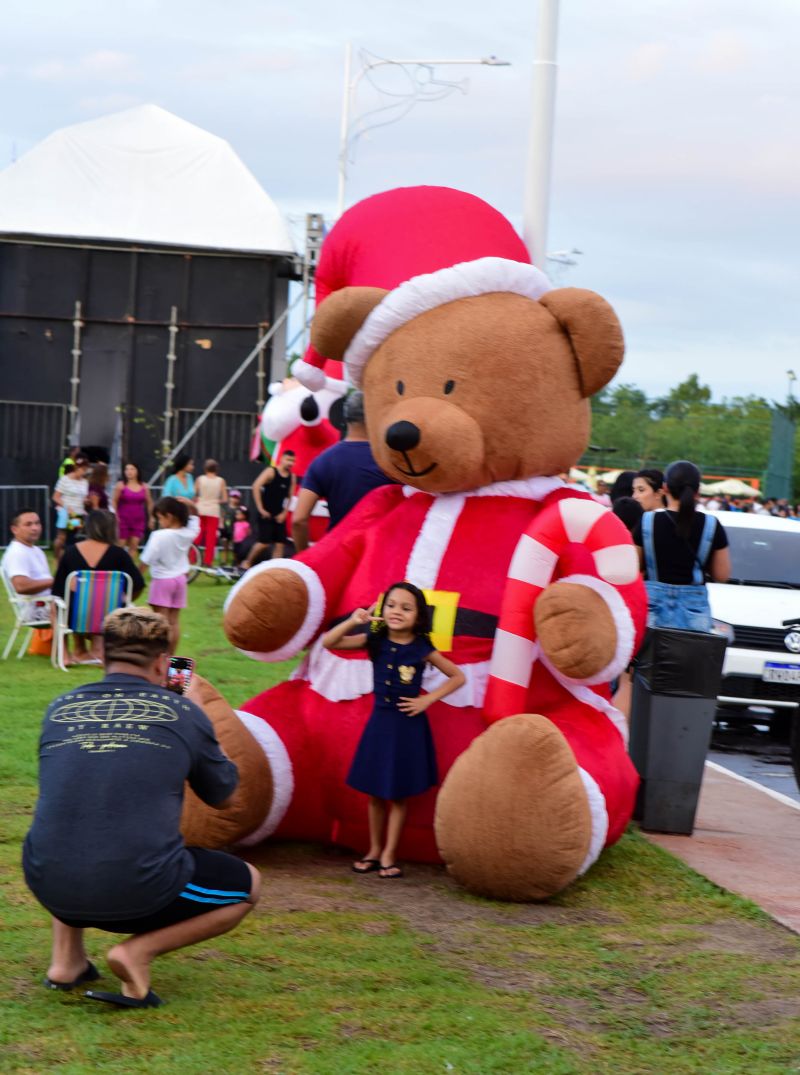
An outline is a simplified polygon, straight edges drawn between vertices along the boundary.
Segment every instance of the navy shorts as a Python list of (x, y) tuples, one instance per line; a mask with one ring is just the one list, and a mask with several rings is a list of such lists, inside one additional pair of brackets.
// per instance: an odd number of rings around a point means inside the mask
[(249, 867), (240, 859), (224, 852), (190, 847), (186, 848), (195, 860), (195, 871), (189, 882), (185, 884), (181, 893), (169, 904), (155, 913), (143, 917), (117, 920), (76, 919), (54, 916), (66, 925), (77, 928), (95, 928), (114, 933), (135, 934), (149, 933), (207, 913), (219, 907), (244, 902), (251, 896), (252, 878)]

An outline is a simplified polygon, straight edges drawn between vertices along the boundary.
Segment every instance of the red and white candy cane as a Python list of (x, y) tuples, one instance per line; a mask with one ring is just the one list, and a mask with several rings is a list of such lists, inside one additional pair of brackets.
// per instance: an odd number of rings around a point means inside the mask
[(483, 714), (488, 723), (525, 711), (532, 669), (538, 654), (533, 608), (538, 597), (552, 581), (559, 560), (568, 544), (581, 542), (592, 555), (595, 571), (601, 581), (615, 587), (631, 584), (639, 575), (638, 555), (625, 527), (613, 513), (593, 500), (567, 497), (547, 507), (531, 524), (520, 539), (511, 560), (494, 642)]

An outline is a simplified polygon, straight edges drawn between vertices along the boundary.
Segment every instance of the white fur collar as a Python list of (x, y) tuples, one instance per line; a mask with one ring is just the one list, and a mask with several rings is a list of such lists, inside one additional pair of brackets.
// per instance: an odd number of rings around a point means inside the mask
[[(452, 493), (444, 494), (436, 493), (426, 494), (439, 498), (445, 499), (449, 497), (492, 497), (496, 496), (513, 497), (538, 501), (542, 500), (549, 494), (557, 489), (565, 487), (565, 483), (560, 478), (554, 477), (535, 477), (526, 479), (502, 481), (463, 493)], [(404, 484), (403, 491), (405, 496), (409, 497), (425, 491)]]

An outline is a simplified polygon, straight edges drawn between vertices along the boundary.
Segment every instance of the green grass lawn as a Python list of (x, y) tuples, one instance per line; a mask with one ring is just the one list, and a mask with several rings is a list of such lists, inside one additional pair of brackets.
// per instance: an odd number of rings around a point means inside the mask
[[(443, 869), (410, 865), (405, 881), (390, 883), (350, 873), (348, 854), (329, 847), (267, 844), (248, 857), (263, 869), (262, 903), (235, 933), (155, 962), (154, 987), (169, 1002), (162, 1009), (138, 1012), (113, 1011), (74, 995), (48, 993), (39, 984), (48, 959), (49, 931), (47, 917), (27, 893), (18, 864), (36, 793), (36, 745), (42, 712), (51, 698), (75, 683), (99, 677), (98, 669), (55, 672), (44, 658), (25, 657), (0, 666), (0, 774), (0, 1073), (91, 1072), (202, 1075), (209, 1073), (425, 1073), (626, 1075), (630, 1073), (800, 1073), (800, 940), (745, 902), (723, 892), (631, 832), (580, 881), (547, 905), (508, 905), (473, 898), (455, 886)], [(235, 705), (286, 675), (287, 667), (255, 663), (231, 650), (221, 631), (221, 608), (229, 587), (202, 577), (192, 585), (181, 648)], [(111, 936), (90, 931), (87, 946), (101, 968)], [(5, 606), (0, 617), (0, 641), (11, 623)]]

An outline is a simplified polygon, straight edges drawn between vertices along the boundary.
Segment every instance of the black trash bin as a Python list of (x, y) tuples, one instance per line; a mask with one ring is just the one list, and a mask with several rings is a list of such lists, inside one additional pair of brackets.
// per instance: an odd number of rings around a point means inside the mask
[(629, 753), (641, 779), (634, 816), (644, 830), (692, 835), (705, 761), (709, 745), (727, 639), (723, 636), (668, 628), (653, 628), (648, 631), (635, 662), (630, 727)]

